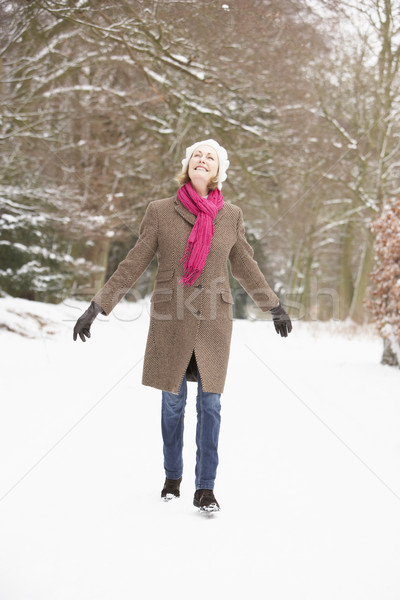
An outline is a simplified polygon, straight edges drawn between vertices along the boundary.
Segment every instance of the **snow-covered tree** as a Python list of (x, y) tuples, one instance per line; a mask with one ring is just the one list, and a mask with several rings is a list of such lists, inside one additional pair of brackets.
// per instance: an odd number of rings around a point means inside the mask
[(321, 176), (328, 184), (328, 198), (335, 210), (323, 211), (323, 215), (331, 214), (331, 222), (328, 226), (332, 242), (328, 247), (331, 253), (330, 268), (335, 275), (340, 296), (340, 311), (342, 319), (348, 316), (360, 323), (364, 318), (364, 301), (373, 259), (373, 237), (370, 224), (382, 210), (384, 199), (399, 196), (399, 163), (396, 157), (399, 151), (400, 77), (400, 11), (398, 3), (392, 0), (320, 0), (319, 4), (327, 13), (326, 23), (332, 26), (329, 60), (326, 56), (320, 63), (320, 75), (314, 74), (314, 82), (318, 90), (321, 118), (332, 133), (333, 146), (330, 151), (331, 159)]
[[(24, 198), (27, 228), (33, 211), (39, 212), (50, 225), (51, 245), (70, 253), (71, 265), (80, 260), (92, 277), (88, 288), (98, 287), (105, 275), (114, 245), (133, 242), (147, 201), (175, 191), (173, 179), (185, 146), (200, 136), (213, 135), (228, 147), (232, 163), (226, 193), (243, 207), (263, 245), (274, 236), (275, 256), (283, 271), (287, 262), (281, 240), (285, 239), (273, 225), (287, 207), (288, 197), (278, 189), (296, 162), (295, 148), (305, 148), (291, 126), (287, 128), (283, 115), (293, 114), (290, 105), (301, 89), (301, 73), (313, 54), (314, 26), (299, 17), (299, 10), (289, 1), (261, 0), (226, 3), (208, 1), (184, 2), (147, 0), (110, 2), (93, 0), (17, 2), (1, 3), (3, 77), (0, 134), (4, 150), (1, 157), (1, 190), (8, 207), (13, 196)], [(29, 263), (29, 243), (23, 256), (11, 257), (25, 241), (22, 226), (10, 236), (10, 229), (4, 229), (4, 241), (8, 248), (2, 288), (12, 293), (35, 295), (39, 288), (31, 283), (28, 292), (20, 287), (21, 280), (10, 264)], [(79, 291), (88, 274), (81, 278), (78, 271), (74, 284)], [(62, 231), (54, 226), (58, 218), (69, 220)], [(217, 22), (219, 35), (209, 37)], [(58, 276), (66, 271), (53, 264)], [(66, 294), (71, 286), (64, 277)], [(304, 4), (304, 14), (311, 13)]]
[(371, 274), (371, 278), (373, 283), (368, 304), (381, 334), (384, 339), (384, 353), (382, 359), (382, 363), (400, 366), (400, 199), (387, 204), (380, 218), (373, 223), (372, 230), (376, 235), (375, 251), (376, 257), (376, 266)]
[[(228, 148), (232, 166), (224, 188), (225, 198), (241, 205), (263, 268), (284, 300), (300, 307), (295, 316), (314, 317), (315, 293), (322, 288), (339, 292), (342, 318), (350, 314), (361, 321), (359, 307), (372, 250), (369, 222), (380, 213), (382, 198), (397, 196), (399, 121), (399, 14), (392, 0), (305, 1), (277, 0), (194, 1), (124, 0), (37, 0), (33, 2), (0, 1), (0, 142), (1, 288), (7, 293), (40, 299), (60, 298), (72, 292), (89, 298), (135, 240), (148, 201), (175, 193), (176, 185), (173, 179), (186, 145), (201, 136), (214, 136)], [(318, 318), (333, 317), (331, 297), (319, 305)], [(360, 16), (360, 30), (350, 24), (352, 3)]]

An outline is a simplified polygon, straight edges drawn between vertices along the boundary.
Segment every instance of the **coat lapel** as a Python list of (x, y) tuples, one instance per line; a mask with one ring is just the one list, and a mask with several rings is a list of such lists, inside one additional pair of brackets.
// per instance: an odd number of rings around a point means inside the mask
[[(174, 205), (177, 212), (186, 220), (194, 226), (196, 219), (196, 215), (192, 214), (181, 202), (178, 198), (174, 198)], [(225, 206), (223, 206), (221, 210), (219, 210), (214, 220), (214, 224), (218, 222), (225, 212)]]

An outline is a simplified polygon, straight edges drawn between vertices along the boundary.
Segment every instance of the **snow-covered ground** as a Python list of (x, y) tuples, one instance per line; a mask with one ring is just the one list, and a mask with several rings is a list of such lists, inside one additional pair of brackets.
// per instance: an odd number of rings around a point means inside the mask
[(218, 515), (204, 518), (192, 505), (194, 477), (195, 384), (189, 384), (184, 453), (185, 467), (181, 499), (165, 504), (159, 498), (163, 480), (159, 391), (141, 386), (141, 368), (148, 323), (148, 305), (120, 303), (110, 317), (99, 317), (92, 327), (92, 338), (85, 343), (72, 341), (72, 325), (88, 304), (69, 299), (58, 306), (10, 298), (0, 299), (1, 387), (0, 414), (0, 599), (5, 600), (124, 600), (135, 598), (181, 599), (266, 598), (273, 600), (398, 600), (400, 596), (400, 370), (380, 365), (381, 341), (370, 329), (357, 329), (347, 324), (294, 323), (292, 336), (281, 340), (269, 322), (235, 322), (230, 364), (223, 404), (219, 470), (215, 492), (222, 509)]

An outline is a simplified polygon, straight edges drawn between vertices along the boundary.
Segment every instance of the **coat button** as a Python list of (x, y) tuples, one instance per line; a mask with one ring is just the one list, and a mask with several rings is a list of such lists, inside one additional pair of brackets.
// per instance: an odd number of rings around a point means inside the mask
[(201, 312), (200, 314), (200, 310), (197, 310), (195, 314), (198, 316), (200, 316)]
[(197, 288), (201, 290), (203, 287), (201, 284), (199, 284), (195, 286)]

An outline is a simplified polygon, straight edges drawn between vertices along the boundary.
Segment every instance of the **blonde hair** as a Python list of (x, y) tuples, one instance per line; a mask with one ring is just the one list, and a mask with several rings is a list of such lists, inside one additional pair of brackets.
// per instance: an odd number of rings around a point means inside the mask
[[(178, 182), (179, 186), (183, 186), (184, 185), (191, 180), (190, 179), (188, 172), (188, 167), (189, 165), (187, 164), (186, 168), (179, 173), (174, 179)], [(218, 183), (219, 181), (218, 176), (219, 168), (218, 171), (214, 178), (209, 182), (208, 186), (208, 190), (214, 190), (218, 188)]]

